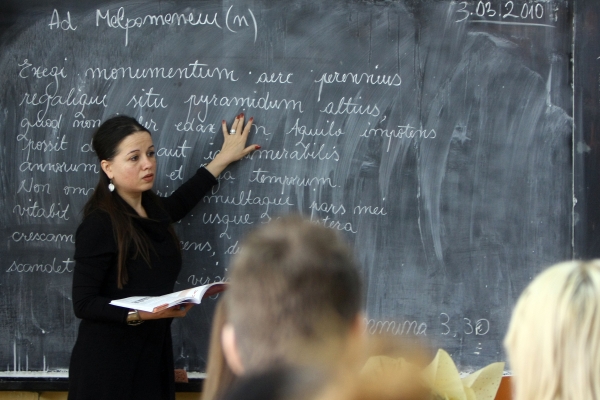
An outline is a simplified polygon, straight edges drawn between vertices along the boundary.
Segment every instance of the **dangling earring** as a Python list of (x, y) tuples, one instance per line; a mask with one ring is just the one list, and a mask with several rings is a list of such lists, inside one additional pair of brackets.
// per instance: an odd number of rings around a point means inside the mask
[(112, 192), (115, 190), (115, 187), (113, 183), (112, 184), (112, 179), (110, 179), (110, 182), (108, 186), (109, 191)]

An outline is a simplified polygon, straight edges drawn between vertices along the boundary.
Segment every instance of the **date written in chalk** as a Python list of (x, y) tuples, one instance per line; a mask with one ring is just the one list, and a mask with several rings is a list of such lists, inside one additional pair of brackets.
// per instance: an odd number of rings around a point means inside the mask
[[(496, 2), (479, 0), (475, 2), (469, 1), (465, 1), (459, 2), (455, 12), (456, 18), (455, 22), (487, 23), (492, 24), (537, 26), (554, 28), (554, 24), (558, 20), (556, 10), (551, 8), (553, 3), (547, 0), (541, 1), (512, 1), (514, 0)], [(454, 2), (452, 6), (457, 5)]]

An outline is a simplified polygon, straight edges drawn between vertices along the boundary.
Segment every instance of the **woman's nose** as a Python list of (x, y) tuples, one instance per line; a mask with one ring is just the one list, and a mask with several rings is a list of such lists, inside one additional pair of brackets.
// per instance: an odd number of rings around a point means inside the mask
[(143, 167), (144, 169), (148, 169), (152, 167), (154, 164), (154, 159), (150, 157), (146, 156), (145, 156), (143, 160), (144, 160)]

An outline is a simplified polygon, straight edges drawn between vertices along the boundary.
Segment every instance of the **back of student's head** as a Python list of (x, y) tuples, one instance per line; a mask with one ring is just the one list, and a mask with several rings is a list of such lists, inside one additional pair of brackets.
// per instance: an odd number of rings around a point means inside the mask
[(516, 400), (579, 400), (600, 398), (600, 259), (588, 262), (574, 261), (561, 263), (551, 267), (543, 272), (532, 281), (522, 294), (515, 308), (504, 344), (507, 350), (513, 375)]
[(351, 250), (336, 232), (297, 216), (287, 216), (261, 227), (247, 236), (232, 263), (230, 274), (230, 286), (227, 299), (229, 320), (234, 329), (239, 355), (245, 370), (261, 370), (277, 364), (302, 363), (315, 355), (310, 350), (320, 348), (320, 356), (335, 356), (335, 354), (326, 355), (323, 351), (335, 352), (336, 345), (342, 342), (356, 323), (361, 309), (361, 286), (358, 270)]
[(221, 293), (214, 312), (211, 329), (206, 370), (206, 377), (204, 381), (202, 393), (202, 400), (215, 400), (220, 399), (225, 390), (232, 385), (235, 380), (235, 376), (233, 372), (229, 367), (224, 357), (221, 340), (221, 335), (223, 327), (227, 320), (225, 304), (225, 299), (226, 293)]

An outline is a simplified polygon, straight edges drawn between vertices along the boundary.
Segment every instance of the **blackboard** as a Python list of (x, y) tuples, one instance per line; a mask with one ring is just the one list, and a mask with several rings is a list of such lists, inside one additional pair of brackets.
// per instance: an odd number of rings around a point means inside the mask
[[(386, 331), (398, 336), (415, 334), (450, 352), (461, 370), (468, 371), (505, 358), (502, 341), (515, 300), (533, 276), (545, 266), (574, 256), (573, 190), (574, 186), (572, 56), (573, 5), (567, 1), (389, 1), (313, 0), (89, 2), (58, 0), (2, 2), (0, 36), (0, 196), (2, 243), (0, 250), (0, 371), (15, 377), (66, 369), (79, 322), (73, 315), (70, 294), (74, 232), (81, 218), (80, 211), (97, 181), (98, 166), (89, 144), (95, 125), (118, 112), (135, 116), (152, 131), (159, 162), (156, 192), (165, 196), (215, 154), (221, 144), (220, 122), (242, 112), (255, 118), (251, 141), (263, 147), (225, 172), (213, 192), (176, 227), (183, 245), (184, 267), (177, 285), (178, 289), (222, 279), (244, 233), (280, 215), (296, 211), (340, 231), (355, 248), (365, 282), (366, 326), (370, 332)], [(175, 365), (193, 372), (204, 372), (213, 300), (173, 325)]]

